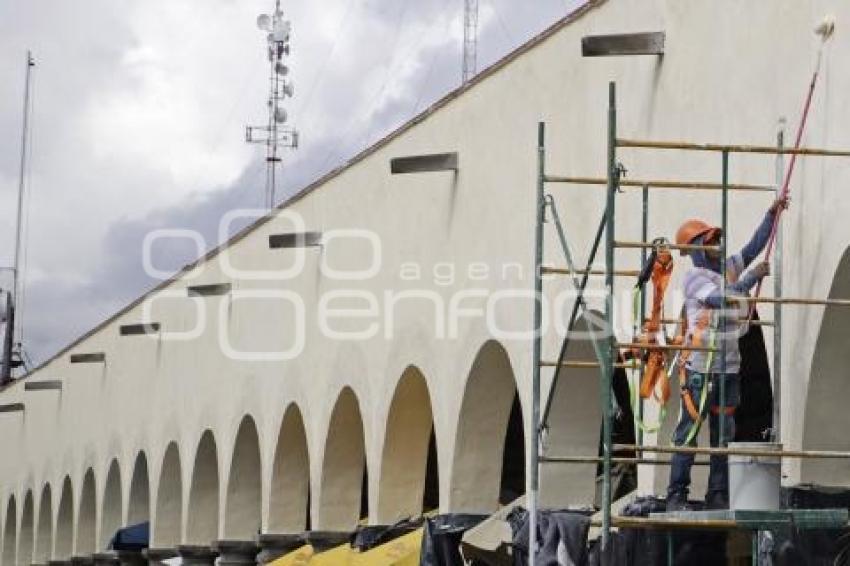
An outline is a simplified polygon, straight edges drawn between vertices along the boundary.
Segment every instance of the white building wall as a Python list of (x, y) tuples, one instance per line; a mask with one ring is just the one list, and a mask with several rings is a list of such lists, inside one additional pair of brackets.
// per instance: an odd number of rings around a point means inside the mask
[[(155, 304), (153, 318), (167, 333), (190, 329), (196, 322), (195, 306), (208, 317), (201, 336), (189, 342), (118, 336), (118, 326), (142, 321), (142, 307), (136, 304), (27, 378), (63, 380), (63, 392), (24, 393), (22, 382), (0, 392), (1, 403), (25, 402), (26, 413), (0, 416), (0, 516), (13, 493), (20, 509), (25, 493), (51, 483), (54, 515), (58, 513), (63, 477), (71, 475), (76, 518), (85, 470), (93, 467), (100, 501), (110, 460), (119, 459), (126, 510), (133, 463), (139, 450), (148, 456), (153, 522), (162, 459), (169, 443), (178, 442), (182, 475), (183, 538), (193, 517), (188, 505), (196, 447), (203, 432), (211, 429), (218, 449), (219, 537), (222, 533), (233, 443), (240, 421), (248, 414), (256, 421), (260, 441), (265, 525), (273, 455), (284, 410), (295, 401), (304, 416), (309, 451), (314, 529), (322, 499), (322, 468), (327, 430), (337, 397), (346, 386), (355, 392), (363, 422), (371, 512), (377, 509), (384, 428), (396, 382), (410, 364), (420, 370), (428, 385), (437, 440), (442, 511), (470, 510), (465, 499), (451, 497), (456, 435), (466, 380), (482, 346), (494, 337), (481, 318), (462, 317), (456, 338), (436, 339), (433, 309), (424, 301), (402, 301), (393, 339), (334, 340), (324, 337), (315, 319), (321, 297), (344, 288), (372, 292), (382, 302), (384, 292), (425, 289), (449, 304), (466, 290), (462, 308), (481, 308), (487, 304), (473, 290), (531, 289), (537, 121), (548, 123), (548, 170), (555, 174), (604, 175), (608, 81), (617, 80), (620, 135), (624, 137), (773, 145), (779, 117), (788, 117), (788, 139), (796, 126), (818, 43), (811, 29), (825, 13), (835, 14), (839, 31), (825, 49), (821, 81), (813, 103), (806, 145), (850, 148), (850, 110), (842, 100), (849, 87), (850, 34), (842, 33), (842, 24), (850, 21), (850, 5), (840, 1), (608, 0), (511, 61), (292, 203), (200, 265), (196, 277), (185, 274), (147, 296), (178, 295)], [(793, 205), (785, 221), (785, 287), (787, 296), (827, 297), (839, 259), (850, 243), (850, 199), (843, 193), (850, 176), (848, 160), (802, 158), (793, 183)], [(788, 446), (801, 446), (809, 371), (823, 309), (790, 307), (785, 310), (783, 440)], [(268, 249), (267, 235), (292, 231), (287, 211), (301, 215), (308, 230), (366, 229), (381, 239), (381, 269), (366, 281), (334, 281), (321, 271), (322, 261), (338, 269), (358, 269), (370, 261), (362, 240), (338, 239), (302, 252)], [(719, 182), (720, 154), (624, 150), (619, 155), (631, 178), (676, 178)], [(247, 291), (293, 293), (305, 301), (304, 351), (296, 360), (272, 362), (231, 360), (219, 347), (219, 334), (226, 331), (238, 348), (289, 345), (292, 315), (278, 302), (238, 298)], [(583, 262), (603, 207), (603, 188), (552, 186), (579, 262)], [(719, 220), (719, 195), (658, 191), (652, 192), (651, 235), (672, 235), (680, 222), (691, 215)], [(579, 41), (587, 34), (666, 31), (665, 56), (583, 59)], [(768, 194), (734, 193), (730, 200), (730, 237), (733, 247), (743, 244), (771, 200)], [(389, 176), (391, 157), (456, 150), (460, 156), (460, 172)], [(500, 339), (528, 416), (531, 351), (529, 340)], [(774, 159), (768, 156), (732, 155), (730, 172), (733, 182), (771, 184), (774, 179)], [(640, 194), (628, 190), (618, 197), (617, 232), (622, 239), (639, 239)], [(227, 273), (225, 257), (241, 269), (285, 269), (299, 252), (305, 263), (297, 278), (253, 282)], [(501, 327), (517, 330), (531, 326), (530, 301), (501, 301), (494, 310)], [(181, 295), (189, 284), (232, 282), (232, 295), (191, 300)], [(571, 437), (595, 444), (599, 421), (572, 422)], [(456, 281), (444, 287), (428, 272), (444, 261), (457, 267)], [(69, 364), (69, 353), (106, 352), (106, 364)], [(404, 282), (399, 274), (407, 261), (422, 265), (422, 281)], [(480, 262), (488, 264), (494, 275), (481, 281), (468, 277), (467, 265)], [(597, 401), (595, 383), (576, 382), (570, 394)], [(836, 428), (844, 423), (843, 399), (833, 399), (834, 407), (816, 407), (834, 414)], [(547, 235), (547, 264), (561, 263), (553, 232)], [(618, 284), (618, 310), (628, 314), (628, 280)], [(544, 358), (556, 356), (560, 340), (550, 331), (544, 343)], [(616, 257), (624, 268), (636, 268), (640, 255), (622, 250)], [(499, 276), (505, 263), (519, 264), (521, 275)], [(341, 327), (364, 330), (370, 321), (347, 320)], [(798, 480), (798, 467), (790, 465), (788, 481)], [(688, 260), (679, 260), (674, 288)]]

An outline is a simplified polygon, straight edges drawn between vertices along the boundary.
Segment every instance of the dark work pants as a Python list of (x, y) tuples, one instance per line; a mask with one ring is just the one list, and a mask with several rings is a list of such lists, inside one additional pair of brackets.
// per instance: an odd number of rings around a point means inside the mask
[[(703, 421), (708, 415), (710, 430), (710, 443), (713, 448), (719, 446), (720, 420), (720, 386), (721, 380), (725, 381), (725, 407), (737, 407), (740, 395), (739, 374), (705, 374), (688, 370), (687, 387), (695, 405), (698, 409), (703, 385), (709, 379), (709, 389), (707, 401), (702, 413)], [(672, 456), (668, 495), (676, 493), (688, 494), (691, 481), (691, 469), (695, 455), (677, 453)], [(708, 493), (719, 492), (728, 495), (728, 458), (724, 455), (711, 455), (710, 460), (710, 469), (708, 483)], [(680, 420), (674, 433), (673, 443), (677, 446), (683, 446), (693, 426), (693, 419), (682, 403)], [(727, 413), (724, 417), (724, 446), (735, 437), (734, 415)], [(688, 445), (695, 447), (697, 434), (694, 434)]]

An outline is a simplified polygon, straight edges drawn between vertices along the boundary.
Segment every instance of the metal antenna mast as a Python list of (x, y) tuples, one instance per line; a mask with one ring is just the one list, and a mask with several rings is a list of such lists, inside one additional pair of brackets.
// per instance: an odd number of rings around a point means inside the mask
[(17, 360), (12, 357), (15, 348), (14, 339), (16, 333), (15, 312), (20, 284), (20, 254), (22, 242), (24, 196), (26, 175), (29, 130), (31, 71), (36, 64), (29, 49), (26, 54), (26, 63), (21, 150), (17, 210), (17, 219), (14, 255), (14, 261), (12, 269), (12, 284), (6, 298), (5, 317), (5, 334), (2, 347), (2, 366), (0, 370), (0, 385), (4, 385), (12, 380), (12, 369), (22, 364), (20, 353)]
[(463, 77), (462, 78), (464, 85), (475, 76), (477, 69), (477, 43), (478, 21), (478, 0), (465, 0), (464, 25)]
[(285, 78), (289, 73), (289, 68), (282, 62), (290, 53), (290, 42), (291, 22), (283, 19), (283, 13), (280, 7), (280, 0), (276, 0), (274, 12), (270, 15), (262, 14), (256, 19), (259, 30), (267, 32), (268, 56), (270, 66), (268, 108), (268, 120), (265, 126), (246, 126), (246, 142), (266, 144), (266, 170), (265, 203), (269, 209), (274, 207), (276, 199), (276, 180), (277, 168), (282, 162), (280, 154), (281, 148), (298, 148), (298, 132), (292, 127), (285, 125), (289, 116), (281, 104), (288, 97), (292, 97), (294, 93), (293, 83)]

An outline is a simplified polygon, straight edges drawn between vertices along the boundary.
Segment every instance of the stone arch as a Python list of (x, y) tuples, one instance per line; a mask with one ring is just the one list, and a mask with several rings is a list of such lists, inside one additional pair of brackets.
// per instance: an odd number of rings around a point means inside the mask
[[(518, 398), (513, 369), (507, 353), (500, 343), (490, 340), (481, 347), (468, 374), (457, 424), (449, 498), (450, 511), (490, 513), (496, 510), (500, 504), (524, 492), (524, 470), (525, 454), (522, 430), (522, 411)], [(507, 471), (519, 473), (516, 477), (509, 475)]]
[(16, 500), (14, 495), (10, 495), (8, 499), (4, 516), (3, 530), (2, 565), (16, 565), (17, 522), (17, 507)]
[(79, 510), (77, 515), (76, 536), (74, 551), (76, 555), (86, 555), (91, 554), (95, 551), (96, 545), (96, 486), (95, 477), (93, 469), (89, 468), (85, 473), (80, 494)]
[(218, 538), (219, 500), (219, 476), (217, 444), (211, 431), (207, 429), (200, 438), (192, 470), (192, 477), (189, 497), (186, 538), (188, 543), (193, 544), (209, 545)]
[[(846, 409), (846, 399), (850, 398), (850, 385), (847, 369), (850, 364), (850, 352), (847, 347), (847, 337), (850, 332), (850, 309), (832, 306), (825, 308), (810, 370), (803, 428), (803, 449), (850, 451), (850, 443), (845, 432), (850, 425), (850, 413)], [(801, 480), (807, 483), (847, 487), (850, 483), (850, 461), (839, 459), (804, 459), (801, 463)], [(842, 256), (831, 285), (830, 298), (850, 298), (850, 247)]]
[(98, 546), (98, 550), (105, 550), (116, 532), (122, 526), (122, 496), (120, 467), (117, 459), (113, 459), (107, 473), (102, 502), (100, 533), (100, 540)]
[(341, 531), (351, 530), (355, 527), (365, 510), (362, 502), (368, 497), (365, 492), (366, 478), (366, 465), (364, 427), (358, 400), (353, 390), (349, 387), (344, 387), (340, 393), (332, 411), (326, 439), (321, 474), (321, 487), (317, 521), (318, 525), (322, 530)]
[(74, 499), (72, 483), (69, 476), (66, 476), (62, 485), (62, 489), (59, 502), (55, 535), (55, 548), (54, 557), (61, 560), (66, 560), (70, 558), (73, 548), (73, 519)]
[(309, 504), (309, 456), (305, 426), (301, 411), (296, 404), (292, 403), (286, 409), (280, 428), (275, 451), (271, 482), (270, 497), (269, 531), (275, 533), (300, 533), (308, 528)]
[(155, 515), (151, 543), (157, 547), (164, 548), (172, 548), (181, 542), (182, 505), (182, 470), (178, 446), (175, 442), (171, 442), (166, 449), (160, 470), (159, 479), (156, 496)]
[(18, 541), (17, 558), (17, 564), (20, 566), (29, 566), (32, 562), (35, 525), (34, 524), (34, 504), (32, 491), (28, 490), (25, 496), (21, 516), (21, 521)]
[(422, 513), (428, 467), (429, 447), (433, 429), (433, 418), (429, 391), (425, 378), (415, 366), (409, 366), (403, 373), (396, 386), (388, 413), (382, 454), (376, 520), (380, 524), (391, 524), (405, 517), (418, 517)]
[(225, 539), (244, 540), (253, 540), (261, 528), (262, 508), (262, 472), (259, 439), (256, 423), (251, 416), (245, 416), (240, 423), (234, 443), (229, 473), (224, 518), (224, 535)]
[(148, 521), (150, 518), (150, 484), (147, 458), (144, 451), (140, 451), (137, 455), (135, 460), (130, 483), (130, 489), (127, 516), (127, 525), (134, 525)]
[(52, 514), (53, 510), (52, 499), (52, 490), (50, 484), (45, 484), (42, 490), (39, 506), (38, 517), (38, 521), (33, 558), (32, 562), (40, 564), (46, 564), (51, 557), (52, 553), (53, 536), (52, 527)]

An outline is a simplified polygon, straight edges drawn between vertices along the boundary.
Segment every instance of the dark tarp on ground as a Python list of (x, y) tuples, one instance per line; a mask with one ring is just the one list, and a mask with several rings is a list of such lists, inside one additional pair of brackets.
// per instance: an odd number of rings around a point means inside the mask
[(471, 514), (444, 514), (425, 520), (421, 551), (420, 566), (462, 566), (464, 563), (461, 556), (459, 548), (462, 536), (468, 530), (487, 518), (487, 515)]
[[(850, 529), (810, 530), (801, 531), (795, 529), (785, 532), (777, 532), (773, 534), (773, 565), (778, 566), (817, 566), (850, 565)], [(850, 509), (850, 489), (805, 485), (801, 485), (782, 489), (782, 507), (800, 509), (820, 509), (839, 508)]]
[(113, 536), (110, 542), (109, 548), (113, 550), (118, 550), (139, 551), (149, 547), (149, 522), (144, 522), (119, 529)]
[(351, 546), (361, 552), (365, 552), (399, 537), (414, 531), (422, 525), (422, 520), (407, 520), (407, 519), (392, 525), (373, 525), (360, 527), (354, 534), (351, 541)]
[[(538, 518), (536, 538), (538, 545), (535, 561), (541, 566), (584, 566), (588, 564), (587, 541), (590, 522), (589, 512), (562, 510), (543, 510), (538, 512)], [(513, 562), (515, 566), (526, 566), (528, 562), (529, 544), (529, 512), (521, 507), (516, 507), (507, 517), (513, 532)]]
[[(693, 530), (689, 529), (665, 531), (652, 529), (621, 529), (616, 533), (612, 533), (611, 544), (606, 561), (601, 557), (598, 540), (591, 542), (589, 561), (589, 565), (612, 566), (616, 565), (643, 566), (667, 566), (668, 536), (672, 537), (674, 564), (684, 566), (712, 566), (726, 563), (726, 533), (722, 532)], [(655, 497), (640, 497), (625, 507), (622, 512), (624, 516), (647, 517), (651, 513), (665, 512), (666, 508), (666, 501)], [(701, 503), (692, 502), (692, 508), (697, 509)]]

